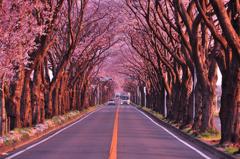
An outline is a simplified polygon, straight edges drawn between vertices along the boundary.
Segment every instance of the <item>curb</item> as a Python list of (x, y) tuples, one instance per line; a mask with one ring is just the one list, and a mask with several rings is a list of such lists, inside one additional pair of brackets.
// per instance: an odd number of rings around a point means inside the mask
[(210, 153), (220, 159), (238, 159), (234, 157), (223, 152), (219, 150), (218, 150), (212, 146), (209, 145), (183, 132), (169, 124), (159, 119), (152, 114), (138, 107), (135, 107), (139, 110), (143, 112), (150, 117), (155, 121), (171, 131), (172, 132), (176, 134), (190, 142), (198, 146), (202, 149)]

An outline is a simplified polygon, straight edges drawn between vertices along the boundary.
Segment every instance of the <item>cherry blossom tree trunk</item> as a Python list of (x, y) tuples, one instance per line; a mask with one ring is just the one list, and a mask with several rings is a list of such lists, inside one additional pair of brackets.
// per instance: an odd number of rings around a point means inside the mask
[(12, 89), (12, 94), (11, 94), (9, 99), (10, 107), (12, 114), (11, 119), (10, 117), (11, 122), (10, 120), (11, 125), (11, 129), (15, 128), (19, 128), (22, 127), (21, 118), (20, 109), (21, 111), (21, 102), (22, 92), (24, 84), (24, 71), (23, 66), (20, 66), (19, 70), (16, 76), (18, 76), (15, 78), (17, 78), (15, 82), (11, 85), (10, 89)]
[(167, 102), (166, 100), (167, 104), (166, 102), (167, 108), (167, 118), (171, 120), (174, 119), (173, 116), (174, 118), (173, 113), (174, 115), (173, 102), (173, 97), (171, 95), (167, 95), (167, 100), (166, 98)]
[[(202, 83), (201, 87), (202, 91), (202, 104), (203, 102), (202, 108), (202, 112), (204, 112), (202, 115), (201, 131), (203, 132), (210, 129), (215, 129), (214, 118), (214, 112), (216, 105), (216, 91), (217, 73), (217, 66), (215, 61), (213, 60), (209, 60), (210, 65), (208, 71), (207, 77), (204, 78), (206, 79), (204, 83), (206, 84), (205, 87)], [(202, 78), (199, 78), (200, 82), (202, 82), (201, 79)]]
[(76, 110), (77, 106), (77, 96), (76, 98), (77, 90), (77, 83), (73, 85), (72, 90), (72, 94), (71, 99), (72, 97), (71, 104), (71, 108), (72, 110)]
[(63, 106), (63, 102), (62, 99), (63, 101), (63, 96), (62, 92), (63, 86), (62, 87), (63, 77), (59, 82), (59, 89), (58, 93), (57, 97), (58, 95), (57, 101), (58, 99), (58, 103), (59, 115), (62, 115)]
[(182, 106), (184, 105), (180, 104), (180, 103), (183, 93), (181, 89), (182, 89), (181, 87), (181, 83), (182, 82), (178, 81), (173, 85), (173, 94), (172, 92), (173, 98), (173, 104), (172, 113), (172, 117), (171, 119), (175, 121), (180, 121), (180, 117), (181, 118), (183, 113), (182, 110)]
[(5, 86), (4, 81), (2, 78), (1, 87), (1, 96), (0, 94), (1, 98), (0, 105), (1, 109), (0, 112), (1, 112), (0, 116), (1, 114), (0, 119), (1, 120), (0, 123), (1, 124), (0, 131), (0, 136), (3, 136), (7, 134), (7, 116), (6, 109), (5, 94)]
[[(160, 92), (155, 91), (156, 93), (157, 94), (153, 96), (152, 100), (153, 100), (156, 102), (151, 105), (158, 107), (156, 109), (157, 113), (158, 111), (160, 114), (164, 114), (164, 109), (163, 105), (165, 104), (163, 104), (164, 98), (163, 93), (158, 93)], [(148, 103), (150, 103), (149, 101)]]
[[(206, 50), (201, 48), (198, 36), (199, 26), (201, 18), (197, 19), (193, 28), (193, 32), (191, 38), (191, 45), (193, 49), (193, 59), (196, 66), (197, 74), (197, 78), (200, 85), (200, 89), (202, 94), (202, 113), (202, 117), (200, 131), (203, 132), (213, 129), (214, 129), (213, 114), (215, 94), (214, 91), (215, 91), (209, 79), (209, 63), (210, 63), (207, 58), (207, 54)], [(202, 31), (203, 29), (202, 36), (203, 38), (201, 44), (205, 46), (206, 42), (207, 41), (203, 42), (206, 35), (205, 28), (204, 30), (202, 25)]]
[(66, 88), (66, 78), (67, 80), (66, 76), (66, 72), (63, 76), (63, 77), (60, 83), (59, 99), (60, 111), (61, 114), (64, 114), (66, 111), (67, 106), (66, 103), (66, 98), (65, 93), (67, 89)]
[(25, 127), (32, 126), (32, 115), (31, 98), (31, 81), (30, 76), (28, 71), (27, 73), (25, 73), (24, 85), (22, 97), (22, 104), (21, 108), (23, 125)]
[(66, 92), (65, 93), (66, 103), (67, 107), (67, 111), (73, 110), (71, 109), (70, 96), (71, 96), (69, 88), (68, 88)]
[(195, 106), (195, 115), (194, 122), (192, 128), (194, 130), (198, 132), (200, 128), (201, 124), (202, 114), (202, 108), (203, 102), (202, 104), (203, 99), (202, 101), (202, 96), (200, 88), (200, 86), (199, 82), (196, 83), (195, 94), (196, 103)]
[(221, 106), (220, 110), (221, 128), (221, 142), (222, 144), (229, 143), (239, 143), (240, 141), (240, 65), (236, 58), (234, 59), (233, 59), (231, 67), (225, 72), (227, 73), (223, 74), (222, 81), (222, 89)]
[(202, 112), (205, 112), (203, 113), (202, 114), (202, 118), (201, 122), (202, 120), (201, 126), (200, 128), (201, 132), (206, 132), (204, 131), (210, 130), (215, 128), (213, 119), (214, 103), (214, 95), (213, 91), (205, 90), (204, 89), (203, 96), (203, 103)]
[[(220, 23), (223, 29), (223, 33), (224, 33), (229, 44), (231, 48), (230, 48), (225, 52), (227, 61), (227, 65), (226, 70), (222, 70), (222, 88), (221, 107), (220, 111), (221, 127), (221, 143), (223, 144), (227, 143), (231, 143), (240, 144), (240, 61), (239, 63), (240, 55), (240, 45), (239, 40), (240, 30), (239, 32), (240, 22), (239, 12), (240, 2), (238, 1), (230, 1), (229, 6), (230, 11), (228, 16), (222, 3), (223, 2), (218, 2), (214, 0), (210, 0), (213, 6)], [(227, 17), (224, 20), (223, 17)]]
[(192, 80), (191, 73), (189, 69), (190, 68), (184, 68), (183, 70), (184, 74), (183, 72), (182, 91), (182, 93), (183, 95), (181, 99), (181, 104), (183, 109), (182, 126), (185, 126), (193, 123), (193, 119), (192, 106), (190, 101), (191, 101), (192, 86), (193, 86)]
[(48, 99), (46, 103), (47, 103), (47, 109), (46, 114), (47, 118), (51, 118), (53, 114), (53, 93), (54, 89), (50, 89), (47, 95), (48, 95)]
[(41, 122), (42, 118), (42, 113), (44, 113), (43, 109), (42, 111), (44, 104), (44, 92), (42, 92), (43, 83), (42, 78), (42, 64), (39, 62), (36, 66), (34, 73), (33, 85), (32, 90), (31, 97), (31, 101), (33, 124), (37, 124)]
[(80, 97), (80, 103), (79, 108), (80, 106), (79, 110), (81, 110), (85, 107), (86, 99), (87, 84), (87, 83), (88, 82), (84, 82), (84, 83), (81, 90)]
[(59, 90), (60, 84), (58, 81), (55, 86), (55, 88), (53, 92), (53, 97), (52, 95), (53, 99), (52, 101), (53, 107), (53, 116), (59, 115)]

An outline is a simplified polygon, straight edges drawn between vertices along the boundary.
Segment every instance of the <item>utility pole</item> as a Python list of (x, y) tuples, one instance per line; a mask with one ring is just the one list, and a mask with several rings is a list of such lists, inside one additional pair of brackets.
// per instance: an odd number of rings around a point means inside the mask
[(100, 102), (100, 98), (99, 100), (100, 96), (99, 89), (99, 83), (97, 86), (97, 103), (99, 106)]
[(146, 95), (146, 86), (144, 86), (144, 106), (146, 107), (147, 106)]
[(140, 87), (138, 85), (138, 91), (139, 101), (139, 105), (142, 106), (142, 100), (141, 97), (142, 99), (141, 94)]
[(167, 117), (167, 99), (166, 96), (167, 98), (167, 93), (165, 89), (164, 90), (164, 117)]
[(194, 69), (193, 84), (193, 110), (192, 114), (193, 112), (192, 116), (193, 114), (193, 120), (195, 118), (195, 114), (196, 104), (196, 86), (197, 80), (196, 69), (194, 65)]

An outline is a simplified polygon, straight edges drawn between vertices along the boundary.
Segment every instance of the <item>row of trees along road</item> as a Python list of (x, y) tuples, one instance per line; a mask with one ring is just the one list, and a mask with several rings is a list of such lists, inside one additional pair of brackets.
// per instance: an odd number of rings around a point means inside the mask
[[(215, 129), (213, 109), (216, 105), (216, 95), (217, 69), (219, 68), (222, 75), (222, 89), (220, 115), (221, 125), (221, 144), (233, 143), (240, 144), (240, 37), (240, 0), (193, 0), (189, 1), (179, 0), (126, 0), (129, 16), (132, 21), (129, 25), (131, 29), (125, 32), (126, 36), (126, 41), (131, 53), (127, 59), (128, 63), (123, 65), (125, 69), (124, 74), (128, 74), (133, 81), (128, 81), (125, 85), (125, 89), (131, 91), (135, 90), (138, 85), (141, 91), (144, 85), (147, 89), (147, 102), (149, 106), (163, 114), (164, 114), (164, 104), (167, 108), (167, 118), (180, 123), (182, 128), (187, 126), (191, 127), (194, 131), (199, 133)], [(164, 99), (166, 94), (166, 104)]]
[[(117, 24), (111, 7), (106, 6), (110, 4), (104, 2), (83, 0), (28, 0), (24, 1), (20, 0), (0, 0), (0, 66), (1, 88), (1, 135), (6, 134), (9, 129), (25, 127), (44, 122), (45, 118), (50, 118), (56, 115), (63, 114), (71, 110), (80, 110), (89, 105), (89, 99), (96, 91), (91, 87), (91, 83), (96, 84), (96, 78), (102, 63), (109, 54), (108, 49), (114, 45), (118, 40), (115, 38), (116, 32), (113, 31)], [(111, 82), (103, 82), (109, 86)]]

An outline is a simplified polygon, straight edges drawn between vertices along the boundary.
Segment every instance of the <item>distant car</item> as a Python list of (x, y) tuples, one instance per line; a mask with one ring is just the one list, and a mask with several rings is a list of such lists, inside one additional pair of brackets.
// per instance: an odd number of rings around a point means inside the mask
[(108, 105), (115, 105), (115, 101), (113, 100), (109, 100), (108, 103)]
[(129, 96), (123, 95), (120, 97), (121, 102), (120, 103), (121, 105), (125, 104), (129, 105), (130, 103), (130, 101)]

